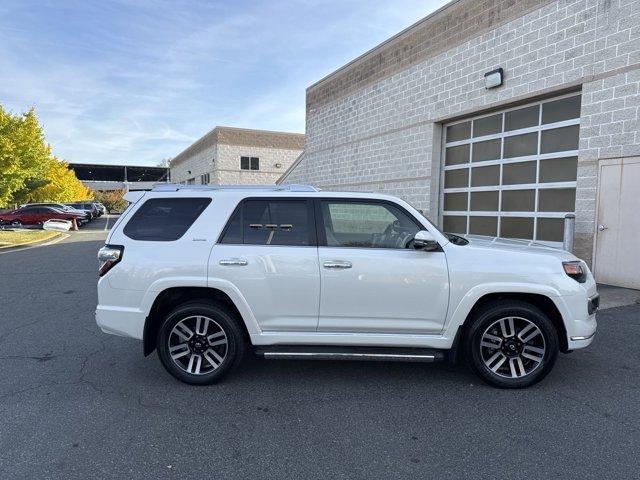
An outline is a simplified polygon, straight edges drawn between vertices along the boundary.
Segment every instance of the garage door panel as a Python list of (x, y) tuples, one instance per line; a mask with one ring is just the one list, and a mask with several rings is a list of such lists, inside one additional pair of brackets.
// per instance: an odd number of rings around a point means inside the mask
[[(579, 137), (580, 94), (570, 94), (465, 120), (446, 126), (443, 151), (444, 175), (441, 215), (444, 229), (456, 233), (531, 239), (559, 246), (562, 241), (564, 214), (575, 212), (575, 192), (577, 173), (577, 149)], [(461, 209), (467, 199), (469, 207)]]

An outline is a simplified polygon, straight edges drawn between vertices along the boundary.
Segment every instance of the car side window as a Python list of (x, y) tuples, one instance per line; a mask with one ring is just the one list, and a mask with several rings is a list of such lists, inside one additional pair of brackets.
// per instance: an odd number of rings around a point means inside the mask
[(181, 238), (205, 209), (211, 202), (211, 198), (157, 198), (147, 200), (135, 213), (123, 229), (123, 233), (134, 240), (151, 241), (173, 241)]
[(388, 203), (378, 203), (343, 201), (338, 200), (334, 201), (321, 201), (321, 207), (327, 246), (340, 247), (375, 248), (393, 248), (398, 249), (407, 248), (411, 240), (422, 227), (412, 218), (399, 208)]
[(228, 223), (220, 240), (222, 244), (278, 245), (291, 246), (308, 246), (314, 244), (313, 237), (314, 232), (309, 205), (307, 199), (295, 200), (248, 199), (244, 201), (235, 211)]

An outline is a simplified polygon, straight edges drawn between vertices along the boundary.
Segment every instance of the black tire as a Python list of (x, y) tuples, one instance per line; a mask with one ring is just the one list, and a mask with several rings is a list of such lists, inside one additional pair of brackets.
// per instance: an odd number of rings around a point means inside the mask
[[(234, 368), (240, 364), (246, 350), (244, 335), (239, 324), (241, 320), (236, 318), (227, 307), (222, 304), (201, 300), (187, 302), (177, 307), (167, 315), (158, 332), (157, 341), (157, 349), (160, 360), (166, 370), (179, 380), (185, 383), (196, 385), (207, 385), (215, 383), (221, 379)], [(214, 369), (210, 372), (197, 374), (186, 371), (171, 356), (170, 350), (171, 333), (176, 325), (184, 320), (196, 316), (208, 317), (226, 334), (226, 344), (224, 352), (224, 360), (216, 367), (207, 366)], [(194, 351), (184, 356), (192, 356)]]
[(12, 226), (16, 226), (17, 227), (22, 226), (22, 222), (19, 220), (14, 220), (10, 222), (11, 227)]
[[(553, 323), (540, 309), (526, 302), (506, 300), (490, 304), (477, 313), (470, 326), (465, 337), (464, 347), (466, 360), (480, 378), (492, 386), (509, 389), (526, 388), (542, 380), (552, 369), (558, 356), (559, 346), (558, 333)], [(533, 341), (538, 342), (537, 347), (544, 346), (544, 354), (540, 355), (541, 361), (533, 360), (518, 356), (525, 363), (520, 365), (529, 365), (530, 372), (518, 377), (513, 377), (513, 370), (505, 371), (513, 358), (501, 353), (507, 351), (508, 344), (499, 328), (487, 330), (501, 320), (509, 317), (517, 317), (515, 322), (530, 322), (540, 330)], [(501, 337), (500, 347), (492, 349), (481, 346), (485, 333), (496, 333)], [(523, 350), (527, 344), (520, 341), (519, 333), (507, 338), (518, 344), (514, 348), (526, 353), (532, 350)], [(497, 356), (496, 361), (488, 363), (493, 367), (505, 357), (498, 371), (494, 372), (485, 362), (493, 357), (492, 353)], [(514, 367), (518, 375), (522, 372), (515, 366), (518, 359), (514, 359)], [(529, 332), (535, 332), (534, 328), (529, 327)], [(522, 335), (523, 339), (528, 336)]]

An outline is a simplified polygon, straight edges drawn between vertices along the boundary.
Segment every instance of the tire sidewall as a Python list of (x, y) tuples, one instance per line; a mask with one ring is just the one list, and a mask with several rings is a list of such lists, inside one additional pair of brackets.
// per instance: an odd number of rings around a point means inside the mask
[[(551, 370), (558, 356), (559, 344), (558, 335), (555, 327), (549, 318), (537, 308), (526, 304), (510, 303), (502, 305), (496, 305), (480, 313), (469, 330), (465, 347), (466, 357), (474, 370), (486, 383), (502, 388), (524, 388), (532, 385), (543, 379)], [(545, 341), (545, 356), (541, 364), (532, 373), (521, 378), (507, 378), (496, 375), (486, 367), (480, 353), (480, 343), (485, 330), (495, 321), (508, 316), (521, 317), (533, 322), (541, 331)]]
[[(214, 383), (219, 380), (241, 361), (244, 350), (244, 339), (235, 319), (225, 311), (225, 309), (218, 305), (200, 302), (190, 302), (175, 309), (167, 315), (158, 332), (157, 343), (158, 355), (165, 369), (180, 381), (195, 385), (206, 385)], [(189, 374), (178, 367), (170, 356), (168, 344), (168, 338), (173, 327), (183, 319), (195, 315), (206, 316), (216, 321), (224, 331), (227, 337), (227, 352), (224, 362), (212, 372), (202, 375)]]

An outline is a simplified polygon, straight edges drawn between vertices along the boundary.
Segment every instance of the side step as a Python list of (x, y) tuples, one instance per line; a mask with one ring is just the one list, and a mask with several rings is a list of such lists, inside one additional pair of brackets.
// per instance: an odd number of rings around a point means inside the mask
[(447, 351), (443, 350), (416, 348), (341, 346), (320, 346), (296, 345), (288, 346), (277, 345), (275, 346), (259, 346), (255, 347), (255, 353), (267, 359), (330, 360), (375, 361), (420, 362), (431, 362), (444, 360)]

